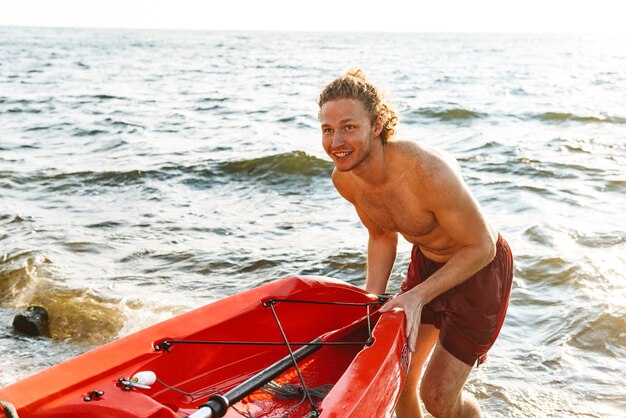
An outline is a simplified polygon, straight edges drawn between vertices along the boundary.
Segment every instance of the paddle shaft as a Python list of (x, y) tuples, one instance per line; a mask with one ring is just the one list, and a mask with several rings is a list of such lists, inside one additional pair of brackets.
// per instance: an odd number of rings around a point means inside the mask
[[(189, 416), (189, 418), (216, 418), (223, 417), (229, 407), (272, 380), (287, 370), (294, 365), (291, 353), (242, 383), (223, 395), (215, 395), (210, 397), (206, 403), (202, 405), (198, 411)], [(293, 352), (293, 357), (297, 361), (304, 359), (321, 348), (321, 339), (317, 338), (311, 341), (312, 345), (304, 346)]]

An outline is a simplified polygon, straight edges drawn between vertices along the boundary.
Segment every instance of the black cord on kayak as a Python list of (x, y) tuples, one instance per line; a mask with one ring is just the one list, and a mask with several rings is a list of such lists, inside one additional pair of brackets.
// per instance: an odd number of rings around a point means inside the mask
[[(260, 391), (276, 398), (286, 400), (301, 396), (304, 392), (302, 386), (290, 383), (280, 384), (274, 381), (271, 381), (260, 389)], [(312, 397), (322, 399), (329, 393), (333, 386), (332, 384), (327, 384), (316, 387), (307, 388)]]
[(308, 400), (312, 410), (312, 415), (316, 417), (319, 413), (316, 408), (316, 406), (312, 400), (309, 392), (294, 355), (288, 340), (277, 315), (274, 309), (274, 304), (269, 304), (270, 309), (275, 319), (278, 326), (280, 332), (284, 340), (290, 355), (296, 371), (303, 388), (305, 396), (304, 398)]
[(365, 306), (380, 305), (388, 300), (380, 297), (384, 295), (377, 295), (378, 300), (371, 302), (348, 302), (326, 301), (307, 300), (289, 299), (270, 299), (262, 301), (263, 307), (271, 304), (275, 304), (280, 302), (285, 303), (314, 304), (323, 305), (350, 306), (356, 306), (360, 307)]
[[(364, 345), (371, 346), (373, 341), (371, 322), (371, 314), (370, 307), (376, 305), (381, 305), (385, 303), (394, 296), (393, 295), (387, 294), (382, 294), (377, 296), (377, 301), (361, 303), (357, 302), (347, 302), (325, 301), (290, 299), (269, 299), (262, 302), (262, 307), (270, 307), (274, 313), (273, 306), (279, 303), (289, 303), (312, 304), (328, 305), (347, 306), (352, 306), (365, 307), (367, 320), (368, 338)], [(278, 319), (275, 313), (274, 315), (278, 323)], [(290, 344), (294, 345), (296, 344), (292, 343)]]
[[(193, 398), (202, 396), (216, 394), (223, 395), (223, 391), (216, 389), (210, 389), (205, 391), (199, 392), (187, 392), (166, 383), (157, 377), (155, 380), (168, 389), (184, 395), (189, 396), (193, 399)], [(241, 415), (247, 418), (255, 418), (252, 414), (248, 412), (240, 410), (233, 405), (231, 408)]]
[(224, 393), (220, 390), (216, 389), (209, 389), (205, 391), (199, 392), (187, 392), (163, 382), (163, 381), (156, 376), (156, 381), (168, 389), (184, 395), (189, 396), (192, 398), (198, 397), (206, 395), (218, 394), (222, 395)]
[[(280, 418), (286, 418), (300, 406), (308, 398), (302, 386), (295, 384), (279, 384), (274, 381), (273, 380), (260, 389), (262, 392), (282, 400), (286, 400), (302, 396), (301, 400), (286, 411)], [(329, 393), (333, 386), (332, 384), (327, 384), (316, 387), (308, 388), (308, 393), (313, 397), (322, 399)], [(318, 412), (314, 409), (309, 417), (318, 417)]]
[[(262, 306), (267, 308), (279, 303), (290, 303), (309, 304), (364, 307), (366, 308), (368, 335), (367, 341), (363, 341), (311, 342), (288, 342), (292, 346), (300, 346), (315, 345), (326, 346), (366, 345), (369, 346), (373, 343), (371, 321), (370, 317), (371, 313), (370, 306), (381, 305), (394, 296), (388, 294), (378, 295), (378, 300), (373, 302), (360, 303), (354, 302), (339, 302), (290, 299), (269, 299), (262, 302)], [(172, 345), (179, 344), (212, 345), (257, 345), (262, 346), (285, 345), (285, 342), (275, 341), (229, 341), (207, 340), (203, 341), (193, 340), (180, 340), (168, 339), (154, 345), (155, 351), (160, 351), (169, 352)]]
[[(282, 415), (281, 418), (286, 418), (301, 405), (307, 398), (302, 386), (295, 384), (288, 383), (284, 384), (280, 384), (274, 381), (271, 381), (260, 389), (259, 391), (278, 399), (287, 400), (302, 396), (302, 399), (296, 404), (291, 407)], [(332, 384), (327, 384), (307, 389), (312, 397), (322, 399), (329, 393), (333, 386)], [(232, 408), (241, 415), (247, 418), (255, 418), (250, 412), (239, 410), (233, 404)]]
[[(170, 352), (171, 346), (181, 344), (192, 345), (243, 345), (266, 346), (283, 346), (285, 345), (284, 341), (224, 341), (194, 340), (165, 340), (153, 346), (156, 351)], [(333, 341), (329, 342), (315, 341), (310, 342), (290, 342), (290, 346), (343, 346), (364, 345), (368, 344), (368, 341)]]
[[(207, 395), (211, 395), (216, 394), (223, 395), (223, 391), (216, 389), (210, 389), (200, 392), (187, 392), (166, 383), (157, 377), (155, 380), (168, 389), (184, 395), (189, 396), (193, 399), (193, 398)], [(254, 418), (252, 414), (248, 412), (239, 410), (234, 405), (230, 407), (238, 413), (246, 418)]]

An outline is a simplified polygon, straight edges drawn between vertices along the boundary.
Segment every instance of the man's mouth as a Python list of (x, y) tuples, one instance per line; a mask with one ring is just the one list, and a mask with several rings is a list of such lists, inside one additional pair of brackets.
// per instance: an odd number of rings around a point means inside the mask
[(333, 154), (336, 158), (341, 159), (346, 157), (352, 153), (353, 152), (334, 152)]

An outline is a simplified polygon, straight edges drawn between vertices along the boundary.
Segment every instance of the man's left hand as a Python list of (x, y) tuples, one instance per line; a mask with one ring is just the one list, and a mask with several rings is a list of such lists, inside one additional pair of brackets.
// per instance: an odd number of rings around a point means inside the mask
[(401, 310), (405, 312), (406, 326), (406, 332), (408, 345), (411, 352), (415, 351), (419, 325), (421, 321), (421, 313), (425, 302), (419, 293), (417, 286), (409, 291), (396, 296), (385, 304), (380, 310), (381, 313), (388, 312), (394, 310)]

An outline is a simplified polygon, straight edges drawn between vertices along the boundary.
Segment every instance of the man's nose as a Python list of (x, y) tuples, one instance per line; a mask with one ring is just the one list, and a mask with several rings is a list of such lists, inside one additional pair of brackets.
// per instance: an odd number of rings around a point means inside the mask
[(344, 139), (343, 132), (339, 130), (334, 132), (333, 137), (332, 144), (331, 144), (333, 148), (340, 146), (344, 144)]

